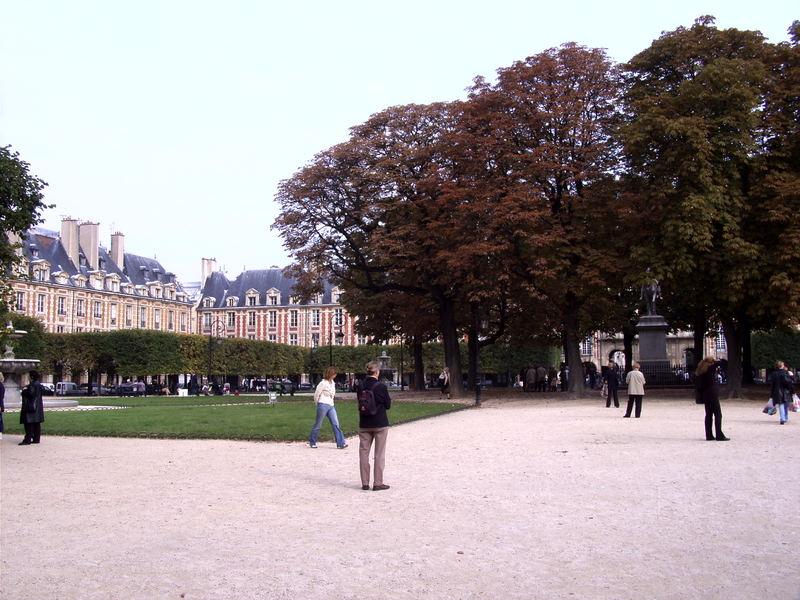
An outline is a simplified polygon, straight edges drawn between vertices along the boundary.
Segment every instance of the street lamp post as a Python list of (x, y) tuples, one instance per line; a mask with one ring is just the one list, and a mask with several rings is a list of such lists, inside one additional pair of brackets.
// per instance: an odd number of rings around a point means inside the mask
[(403, 346), (404, 340), (401, 334), (400, 341), (400, 378), (401, 392), (404, 391), (404, 350)]
[(215, 317), (210, 321), (209, 332), (208, 363), (207, 361), (207, 383), (210, 387), (212, 372), (212, 361), (214, 349), (214, 340), (216, 337), (217, 344), (221, 343), (220, 337), (224, 328), (224, 324), (220, 319)]
[[(329, 333), (329, 366), (333, 366), (333, 347), (334, 327), (335, 313), (331, 314)], [(344, 335), (342, 331), (343, 323), (338, 324), (339, 329), (335, 334), (337, 342), (342, 342)]]

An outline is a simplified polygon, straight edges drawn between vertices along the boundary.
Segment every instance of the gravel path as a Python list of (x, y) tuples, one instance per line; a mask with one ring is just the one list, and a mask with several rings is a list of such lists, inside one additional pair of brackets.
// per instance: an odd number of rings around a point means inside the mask
[(390, 491), (360, 491), (356, 438), (344, 452), (325, 442), (315, 451), (300, 443), (285, 443), (45, 437), (39, 446), (16, 446), (20, 436), (4, 436), (0, 443), (1, 557), (0, 599), (126, 599), (461, 599), (538, 598), (611, 599), (800, 599), (800, 530), (796, 516), (800, 492), (800, 416), (784, 426), (761, 412), (758, 402), (722, 402), (728, 443), (703, 441), (703, 408), (686, 401), (645, 399), (642, 419), (621, 419), (622, 409), (606, 409), (600, 401), (542, 399), (488, 403), (483, 407), (392, 428), (389, 437), (386, 476)]

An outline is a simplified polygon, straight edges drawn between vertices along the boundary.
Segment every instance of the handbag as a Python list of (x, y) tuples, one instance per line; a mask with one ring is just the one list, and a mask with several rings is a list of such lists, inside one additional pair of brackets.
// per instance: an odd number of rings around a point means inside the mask
[(604, 397), (608, 395), (608, 388), (607, 383), (603, 383), (601, 390), (601, 396), (605, 396)]

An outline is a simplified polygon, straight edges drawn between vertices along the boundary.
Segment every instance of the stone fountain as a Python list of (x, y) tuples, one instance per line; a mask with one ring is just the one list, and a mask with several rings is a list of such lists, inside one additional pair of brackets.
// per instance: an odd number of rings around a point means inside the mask
[(20, 393), (23, 386), (27, 384), (27, 374), (39, 366), (40, 361), (32, 359), (16, 359), (11, 344), (11, 340), (18, 339), (28, 333), (23, 330), (15, 330), (10, 320), (3, 333), (5, 340), (5, 351), (0, 362), (0, 370), (3, 374), (5, 379), (5, 397), (4, 401), (7, 407), (16, 407), (20, 405), (21, 401)]
[[(40, 361), (33, 359), (20, 359), (16, 358), (11, 344), (11, 340), (19, 339), (28, 333), (23, 330), (15, 330), (10, 320), (2, 333), (5, 343), (5, 350), (0, 361), (0, 371), (4, 376), (5, 393), (4, 402), (6, 408), (19, 408), (21, 404), (21, 389), (29, 382), (28, 373), (39, 366)], [(53, 405), (77, 405), (77, 401), (69, 400), (70, 401), (44, 402), (44, 406)]]

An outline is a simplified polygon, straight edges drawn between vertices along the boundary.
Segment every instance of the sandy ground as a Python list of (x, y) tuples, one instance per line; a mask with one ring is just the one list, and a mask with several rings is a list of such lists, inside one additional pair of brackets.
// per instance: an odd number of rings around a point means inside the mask
[(600, 401), (539, 399), (533, 401), (489, 402), (482, 408), (394, 427), (389, 436), (385, 492), (361, 491), (358, 475), (357, 438), (343, 451), (326, 442), (315, 451), (300, 443), (270, 443), (45, 437), (39, 446), (18, 447), (19, 436), (4, 436), (0, 443), (2, 572), (1, 599), (366, 599), (370, 598), (775, 599), (800, 599), (800, 528), (797, 516), (800, 499), (800, 416), (782, 427), (752, 402), (723, 402), (725, 430), (732, 442), (705, 442), (702, 408), (688, 401), (646, 399), (642, 419), (621, 419), (622, 409), (606, 409)]

